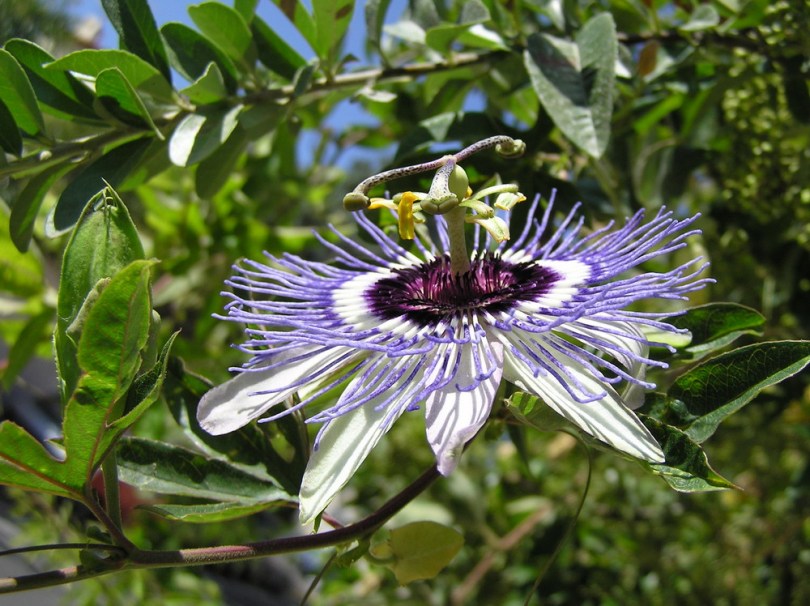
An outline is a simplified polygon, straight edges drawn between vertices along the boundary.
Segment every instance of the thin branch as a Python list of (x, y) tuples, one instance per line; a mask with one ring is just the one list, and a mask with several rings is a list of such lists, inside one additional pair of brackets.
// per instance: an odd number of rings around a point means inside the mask
[(165, 551), (139, 550), (135, 548), (124, 558), (99, 559), (92, 567), (82, 565), (12, 578), (0, 578), (0, 594), (60, 585), (112, 573), (120, 570), (191, 566), (238, 561), (274, 555), (322, 548), (341, 544), (370, 535), (433, 483), (441, 475), (434, 466), (425, 472), (412, 483), (372, 514), (356, 523), (323, 533), (283, 538), (240, 545), (223, 546)]

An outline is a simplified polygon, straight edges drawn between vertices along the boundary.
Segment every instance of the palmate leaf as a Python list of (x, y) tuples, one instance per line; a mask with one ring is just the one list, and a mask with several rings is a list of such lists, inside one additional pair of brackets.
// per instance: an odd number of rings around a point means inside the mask
[(613, 18), (609, 13), (604, 13), (590, 19), (578, 33), (574, 41), (565, 40), (545, 34), (534, 34), (529, 37), (524, 59), (533, 87), (546, 111), (554, 122), (567, 137), (589, 155), (598, 158), (605, 152), (610, 134), (610, 123), (612, 112), (615, 64), (618, 56), (618, 46)]

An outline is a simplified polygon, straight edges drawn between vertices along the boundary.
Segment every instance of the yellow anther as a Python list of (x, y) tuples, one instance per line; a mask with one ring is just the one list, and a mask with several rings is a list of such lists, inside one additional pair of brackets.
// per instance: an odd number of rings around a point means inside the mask
[(412, 192), (408, 191), (403, 193), (399, 199), (398, 210), (397, 208), (399, 234), (401, 238), (409, 240), (415, 237), (413, 204), (419, 198)]

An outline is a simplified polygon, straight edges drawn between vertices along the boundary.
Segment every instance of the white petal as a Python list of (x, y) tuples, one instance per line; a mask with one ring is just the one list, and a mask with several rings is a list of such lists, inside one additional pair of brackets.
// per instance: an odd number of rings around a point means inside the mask
[[(377, 443), (406, 408), (397, 404), (414, 393), (411, 389), (403, 389), (406, 383), (417, 385), (419, 378), (406, 380), (410, 373), (406, 372), (404, 376), (388, 389), (357, 408), (328, 422), (320, 434), (318, 448), (313, 451), (304, 474), (300, 491), (299, 515), (302, 524), (307, 524), (323, 511), (353, 475)], [(352, 393), (362, 377), (358, 375), (346, 388), (345, 393)], [(375, 408), (399, 392), (399, 396), (378, 412)], [(340, 407), (340, 400), (335, 407)]]
[(490, 377), (482, 381), (472, 391), (461, 391), (456, 387), (473, 384), (477, 373), (473, 357), (473, 342), (463, 346), (459, 368), (453, 381), (444, 388), (433, 392), (426, 400), (426, 428), (428, 440), (436, 455), (438, 470), (445, 476), (450, 474), (455, 468), (464, 446), (480, 429), (488, 419), (494, 398), (501, 380), (503, 369), (503, 346), (499, 343), (488, 344), (485, 340), (480, 343), (483, 352), (482, 359), (487, 360), (486, 350), (490, 350), (493, 361), (497, 367)]
[(586, 403), (576, 402), (555, 377), (549, 376), (534, 377), (529, 368), (507, 350), (505, 354), (504, 376), (519, 387), (542, 398), (556, 412), (588, 433), (627, 454), (652, 462), (664, 462), (664, 454), (656, 440), (642, 423), (623, 403), (617, 392), (608, 384), (602, 384), (585, 371), (583, 367), (571, 359), (554, 353), (566, 366), (568, 371), (586, 388), (593, 393), (606, 392), (604, 398)]
[[(574, 323), (576, 332), (595, 338), (614, 345), (618, 351), (587, 341), (592, 346), (614, 357), (628, 370), (628, 374), (641, 381), (645, 381), (646, 375), (646, 365), (634, 356), (646, 358), (649, 354), (649, 350), (644, 333), (636, 326), (628, 322), (616, 321), (606, 321), (589, 318), (585, 320), (579, 320)], [(632, 409), (638, 408), (644, 403), (645, 393), (645, 387), (630, 382), (623, 391), (622, 398), (626, 406)], [(620, 331), (637, 337), (619, 335), (609, 331)], [(620, 350), (628, 350), (633, 356), (622, 354)], [(607, 330), (599, 330), (603, 327)]]
[[(204, 430), (215, 435), (223, 434), (236, 430), (263, 414), (273, 406), (283, 401), (301, 388), (300, 381), (337, 359), (349, 350), (345, 348), (333, 348), (269, 370), (241, 372), (233, 378), (207, 392), (200, 401), (197, 411), (197, 418)], [(281, 352), (273, 359), (274, 363), (305, 356), (312, 351), (317, 351), (318, 347), (302, 347)], [(256, 393), (271, 390), (268, 394)]]

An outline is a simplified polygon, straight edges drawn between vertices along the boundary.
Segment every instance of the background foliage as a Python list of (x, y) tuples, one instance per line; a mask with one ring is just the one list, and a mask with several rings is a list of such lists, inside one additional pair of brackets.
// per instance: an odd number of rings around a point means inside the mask
[[(0, 424), (3, 482), (17, 487), (3, 493), (4, 516), (13, 518), (28, 544), (80, 541), (101, 536), (87, 509), (101, 462), (113, 451), (123, 478), (146, 490), (121, 489), (124, 534), (141, 548), (170, 549), (254, 540), (291, 531), (295, 510), (268, 508), (295, 495), (307, 445), (293, 425), (251, 427), (218, 443), (196, 430), (190, 420), (199, 395), (244, 360), (228, 344), (239, 340), (238, 328), (212, 319), (224, 300), (218, 295), (235, 259), (285, 251), (327, 259), (310, 232), (331, 222), (350, 233), (355, 228), (339, 201), (360, 179), (382, 168), (416, 162), (499, 133), (525, 140), (528, 152), (518, 161), (478, 155), (467, 168), (475, 187), (496, 173), (528, 194), (557, 192), (561, 209), (581, 199), (593, 224), (666, 204), (682, 215), (701, 212), (702, 237), (691, 244), (710, 260), (716, 282), (691, 302), (728, 301), (762, 311), (735, 311), (675, 359), (681, 370), (728, 345), (806, 339), (810, 330), (810, 121), (808, 7), (802, 0), (718, 0), (713, 2), (484, 0), (332, 2), (207, 2), (187, 7), (191, 23), (155, 24), (146, 1), (102, 0), (110, 22), (120, 35), (120, 50), (79, 48), (57, 4), (0, 2), (0, 196), (0, 280), (2, 415), (18, 424)], [(705, 446), (715, 469), (742, 490), (683, 494), (627, 461), (598, 452), (594, 458), (590, 493), (576, 527), (538, 589), (546, 604), (808, 603), (810, 396), (806, 374), (778, 382), (804, 367), (809, 353), (796, 344), (755, 389), (756, 402), (728, 419)], [(431, 488), (396, 519), (394, 526), (426, 518), (460, 530), (465, 544), (440, 576), (399, 587), (397, 575), (365, 559), (328, 569), (317, 593), (317, 603), (521, 604), (565, 534), (587, 480), (588, 460), (568, 434), (524, 432), (496, 421), (466, 454), (460, 471)], [(263, 560), (210, 568), (127, 572), (72, 586), (70, 603), (117, 603), (123, 594), (146, 603), (232, 603), (263, 592), (295, 604), (327, 556), (310, 553), (281, 562)], [(419, 422), (403, 422), (351, 483), (339, 520), (350, 521), (366, 515), (432, 464)], [(672, 374), (655, 377), (663, 390), (688, 402), (689, 385)], [(59, 464), (37, 442), (59, 436), (69, 459)], [(345, 39), (352, 17), (365, 24), (361, 45)], [(105, 401), (95, 416), (78, 416), (85, 396)], [(52, 387), (54, 346), (65, 385)], [(71, 552), (37, 564), (43, 568), (76, 560)], [(15, 452), (38, 473), (20, 474)], [(116, 440), (132, 425), (131, 437), (115, 452)], [(108, 367), (114, 354), (129, 361), (127, 367)], [(663, 418), (687, 431), (692, 420)]]

